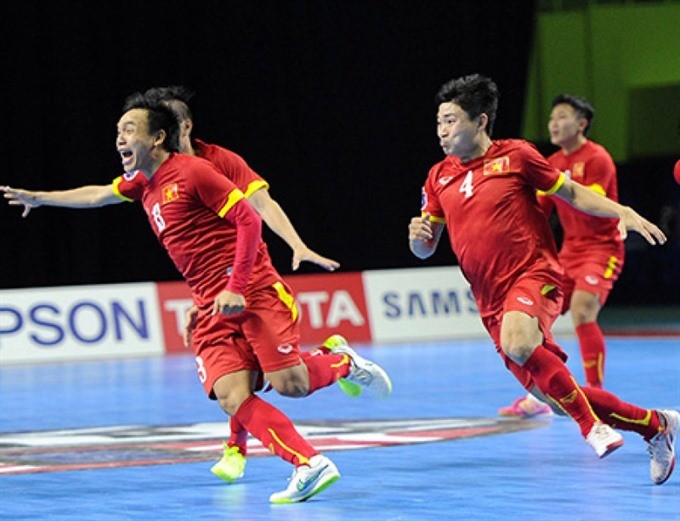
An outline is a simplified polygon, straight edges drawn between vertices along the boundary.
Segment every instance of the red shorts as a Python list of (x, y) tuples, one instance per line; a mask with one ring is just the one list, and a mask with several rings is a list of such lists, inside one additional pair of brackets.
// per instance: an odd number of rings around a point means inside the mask
[(193, 334), (192, 346), (195, 355), (199, 377), (209, 397), (214, 399), (213, 387), (216, 380), (225, 375), (241, 370), (271, 372), (300, 364), (298, 309), (290, 288), (282, 280), (272, 286), (263, 288), (247, 295), (246, 312), (234, 317), (212, 316), (210, 308), (201, 311)]
[(568, 356), (554, 341), (551, 331), (551, 327), (559, 315), (562, 305), (562, 292), (560, 286), (547, 285), (544, 280), (540, 280), (534, 275), (527, 275), (519, 278), (507, 294), (502, 311), (494, 315), (490, 315), (482, 318), (483, 323), (494, 342), (497, 351), (504, 361), (505, 365), (528, 391), (532, 389), (534, 384), (531, 374), (507, 356), (501, 348), (500, 337), (502, 318), (507, 311), (521, 311), (530, 316), (538, 319), (539, 327), (544, 337), (543, 346), (550, 350), (566, 362)]
[(564, 299), (562, 314), (566, 313), (569, 309), (572, 296), (575, 290), (582, 290), (597, 295), (601, 305), (605, 304), (606, 300), (621, 272), (624, 260), (623, 250), (618, 251), (608, 251), (593, 252), (586, 254), (579, 252), (562, 251), (559, 255), (559, 260), (565, 271), (563, 282)]

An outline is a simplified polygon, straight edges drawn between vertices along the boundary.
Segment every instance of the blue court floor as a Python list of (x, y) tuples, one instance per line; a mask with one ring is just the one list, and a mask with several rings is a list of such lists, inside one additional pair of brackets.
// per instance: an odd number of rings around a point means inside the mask
[[(313, 443), (334, 460), (343, 476), (336, 484), (304, 504), (269, 505), (268, 495), (284, 488), (293, 467), (266, 452), (253, 440), (244, 478), (229, 486), (208, 471), (221, 454), (220, 441), (227, 432), (226, 419), (217, 406), (203, 395), (191, 356), (99, 362), (7, 367), (0, 369), (0, 520), (200, 520), (204, 519), (301, 521), (480, 520), (578, 520), (591, 521), (680, 520), (680, 469), (662, 487), (651, 484), (646, 444), (635, 434), (624, 432), (625, 446), (608, 458), (599, 461), (569, 419), (509, 420), (497, 417), (497, 409), (522, 394), (522, 390), (505, 369), (488, 340), (470, 340), (436, 343), (357, 346), (358, 352), (379, 362), (393, 378), (394, 394), (387, 400), (345, 397), (335, 385), (304, 399), (285, 398), (269, 393), (262, 396), (286, 412)], [(607, 388), (623, 398), (643, 406), (680, 409), (680, 338), (608, 338)], [(579, 381), (583, 380), (576, 339), (563, 337), (560, 342), (571, 357), (570, 366)]]

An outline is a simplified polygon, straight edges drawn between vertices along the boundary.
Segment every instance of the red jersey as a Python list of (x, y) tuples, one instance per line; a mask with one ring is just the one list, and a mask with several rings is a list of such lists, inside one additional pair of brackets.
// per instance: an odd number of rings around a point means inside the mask
[[(623, 257), (623, 242), (617, 229), (618, 219), (598, 217), (579, 211), (560, 199), (553, 197), (551, 199), (555, 206), (564, 234), (562, 251), (583, 252), (591, 252), (596, 249), (618, 252), (618, 257)], [(548, 157), (548, 162), (561, 171), (573, 181), (592, 189), (618, 203), (618, 190), (615, 164), (603, 146), (588, 140), (580, 149), (567, 155), (561, 149)]]
[[(219, 172), (236, 185), (244, 194), (246, 198), (250, 197), (253, 193), (262, 188), (269, 188), (268, 183), (248, 165), (246, 161), (239, 155), (227, 149), (217, 145), (205, 143), (199, 139), (194, 139), (192, 145), (197, 155), (207, 160), (215, 166)], [(261, 261), (257, 265), (270, 272), (264, 280), (269, 284), (280, 279), (280, 276), (273, 266), (265, 241), (260, 241), (258, 257)]]
[[(196, 304), (200, 306), (211, 305), (218, 294), (227, 288), (231, 275), (243, 266), (235, 267), (237, 238), (237, 228), (228, 220), (228, 214), (243, 197), (243, 193), (230, 181), (218, 173), (212, 164), (203, 159), (181, 154), (171, 154), (170, 158), (164, 162), (149, 181), (142, 173), (124, 174), (113, 182), (114, 191), (120, 196), (129, 200), (141, 200), (153, 230), (192, 290)], [(229, 288), (235, 291), (243, 293), (270, 283), (279, 278), (271, 276), (273, 271), (268, 256), (264, 259), (258, 249), (247, 288)], [(257, 242), (261, 242), (258, 222)]]
[(482, 317), (501, 312), (506, 295), (520, 276), (530, 272), (544, 279), (546, 285), (559, 286), (563, 271), (557, 260), (556, 247), (550, 227), (537, 202), (535, 193), (537, 189), (553, 194), (562, 184), (563, 176), (543, 158), (533, 145), (523, 140), (498, 140), (493, 142), (484, 156), (465, 163), (456, 157), (449, 156), (430, 170), (423, 191), (422, 212), (431, 214), (432, 220), (446, 223), (452, 249), (458, 258), (461, 269), (470, 284)]
[(260, 188), (268, 188), (268, 183), (252, 169), (241, 156), (225, 148), (212, 144), (206, 143), (198, 139), (193, 139), (193, 147), (197, 155), (209, 161), (216, 166), (218, 170), (230, 180), (248, 197)]

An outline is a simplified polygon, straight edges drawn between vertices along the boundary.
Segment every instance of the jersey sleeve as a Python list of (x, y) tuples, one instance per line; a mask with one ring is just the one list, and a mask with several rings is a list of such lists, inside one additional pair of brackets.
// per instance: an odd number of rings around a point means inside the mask
[(256, 257), (261, 236), (261, 220), (252, 207), (243, 201), (245, 197), (243, 193), (233, 182), (223, 175), (210, 163), (206, 161), (196, 167), (189, 178), (192, 184), (188, 184), (188, 189), (193, 192), (198, 199), (227, 221), (231, 222), (237, 229), (233, 269), (227, 285), (227, 289), (236, 293), (244, 294), (251, 276)]
[(239, 155), (226, 149), (219, 147), (212, 160), (216, 167), (223, 173), (248, 197), (261, 188), (269, 188), (268, 183), (248, 165), (246, 161)]
[(562, 185), (565, 178), (563, 173), (549, 163), (538, 151), (533, 145), (526, 143), (521, 152), (523, 164), (522, 172), (526, 177), (528, 183), (536, 189), (541, 191), (546, 195), (553, 195)]
[(138, 201), (141, 200), (146, 182), (147, 182), (145, 177), (141, 172), (137, 171), (138, 172), (126, 173), (116, 178), (112, 182), (112, 190), (115, 195), (121, 199), (128, 202)]
[(207, 161), (195, 168), (192, 176), (188, 178), (190, 180), (187, 188), (194, 193), (199, 200), (208, 207), (217, 213), (220, 217), (224, 217), (237, 202), (244, 198), (244, 193), (229, 179), (221, 174)]
[(604, 196), (611, 198), (611, 193), (616, 177), (616, 167), (611, 157), (606, 154), (597, 154), (591, 160), (587, 167), (587, 172), (586, 187)]
[(430, 220), (433, 222), (445, 223), (445, 216), (434, 188), (437, 169), (437, 165), (430, 170), (430, 171), (422, 189), (421, 216), (427, 214), (431, 215)]

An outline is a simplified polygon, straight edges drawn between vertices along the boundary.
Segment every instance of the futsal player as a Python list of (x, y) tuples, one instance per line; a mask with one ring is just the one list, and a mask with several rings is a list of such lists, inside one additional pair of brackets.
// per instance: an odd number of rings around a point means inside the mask
[[(625, 250), (615, 219), (595, 216), (579, 211), (557, 197), (539, 193), (539, 203), (548, 217), (555, 208), (564, 234), (558, 258), (565, 271), (563, 280), (564, 302), (562, 313), (570, 312), (578, 340), (587, 386), (602, 388), (604, 381), (606, 347), (603, 333), (597, 321), (599, 313), (623, 268)], [(554, 98), (548, 126), (551, 143), (561, 148), (547, 158), (548, 162), (574, 181), (618, 203), (617, 173), (614, 161), (604, 147), (586, 137), (593, 123), (595, 110), (587, 99), (569, 94), (560, 94)], [(551, 409), (530, 394), (515, 400), (512, 404), (499, 410), (500, 415), (526, 417), (550, 413)]]
[(317, 451), (299, 434), (290, 420), (282, 412), (253, 393), (251, 387), (252, 373), (261, 369), (273, 387), (282, 394), (300, 397), (332, 384), (341, 376), (385, 396), (392, 392), (390, 379), (380, 367), (360, 357), (346, 345), (331, 353), (302, 360), (299, 352), (295, 302), (287, 287), (266, 257), (262, 255), (261, 221), (240, 190), (206, 160), (179, 153), (179, 128), (173, 111), (163, 103), (152, 102), (141, 94), (127, 99), (125, 112), (119, 121), (116, 143), (126, 174), (103, 187), (91, 186), (69, 191), (35, 192), (3, 188), (10, 204), (23, 205), (26, 209), (44, 204), (77, 208), (111, 204), (120, 198), (142, 202), (152, 228), (190, 287), (199, 311), (192, 339), (199, 377), (208, 396), (274, 453), (295, 466), (288, 488), (269, 496), (272, 503), (302, 502), (322, 491), (339, 478), (339, 472), (331, 460)]
[(678, 411), (646, 409), (625, 402), (603, 389), (579, 386), (565, 364), (566, 355), (553, 339), (550, 328), (562, 309), (561, 270), (552, 233), (536, 199), (536, 189), (558, 197), (581, 211), (619, 219), (618, 229), (624, 239), (628, 230), (638, 231), (650, 244), (663, 244), (666, 239), (662, 231), (628, 207), (622, 206), (569, 179), (546, 161), (532, 145), (522, 140), (491, 140), (498, 103), (498, 88), (491, 79), (476, 74), (451, 80), (442, 86), (437, 95), (437, 134), (446, 158), (431, 168), (424, 184), (421, 214), (409, 223), (409, 246), (415, 256), (425, 259), (434, 252), (446, 226), (451, 245), (478, 305), (482, 320), (506, 366), (526, 389), (551, 405), (556, 413), (568, 415), (575, 421), (583, 437), (601, 459), (623, 445), (623, 437), (613, 428), (638, 432), (647, 442), (651, 457), (650, 476), (655, 485), (664, 483), (672, 473), (675, 461), (674, 442), (680, 423)]

